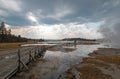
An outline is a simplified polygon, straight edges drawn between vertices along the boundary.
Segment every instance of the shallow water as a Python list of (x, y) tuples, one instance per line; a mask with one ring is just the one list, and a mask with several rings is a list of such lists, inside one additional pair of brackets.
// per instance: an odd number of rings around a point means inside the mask
[(44, 57), (44, 62), (42, 61), (37, 64), (37, 67), (35, 67), (35, 72), (36, 70), (39, 75), (40, 77), (41, 75), (41, 79), (59, 79), (60, 76), (71, 66), (81, 62), (83, 57), (87, 57), (89, 53), (93, 52), (94, 50), (98, 50), (96, 49), (104, 46), (101, 45), (78, 45), (76, 50), (67, 52), (59, 50), (55, 51), (49, 51), (51, 50), (46, 51), (46, 53)]

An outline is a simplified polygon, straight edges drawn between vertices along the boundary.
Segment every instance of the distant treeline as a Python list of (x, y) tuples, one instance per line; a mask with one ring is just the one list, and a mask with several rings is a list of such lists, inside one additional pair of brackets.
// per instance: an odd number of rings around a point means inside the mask
[(62, 40), (66, 41), (64, 40), (71, 41), (96, 41), (96, 39), (91, 39), (79, 38), (65, 38)]
[(19, 35), (18, 36), (12, 35), (8, 34), (10, 35), (4, 34), (0, 34), (0, 42), (27, 42), (28, 39), (26, 38), (24, 38)]
[(21, 42), (34, 41), (45, 41), (43, 39), (39, 39), (35, 40), (36, 39), (30, 39), (22, 37), (19, 35), (18, 36), (12, 35), (8, 34), (10, 35), (2, 34), (0, 34), (0, 40), (1, 44), (3, 42), (9, 42), (7, 43), (12, 42)]

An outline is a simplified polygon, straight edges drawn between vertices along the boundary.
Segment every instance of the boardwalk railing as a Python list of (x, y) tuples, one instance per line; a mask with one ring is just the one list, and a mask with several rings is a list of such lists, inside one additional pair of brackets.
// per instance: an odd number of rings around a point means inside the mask
[[(15, 73), (20, 72), (23, 70), (29, 70), (28, 66), (26, 65), (33, 61), (36, 61), (36, 59), (44, 56), (46, 49), (46, 47), (44, 46), (38, 46), (36, 47), (30, 47), (32, 48), (21, 50), (23, 49), (19, 49), (17, 53), (17, 57), (12, 59), (14, 59), (13, 63), (14, 61), (15, 65), (16, 66), (12, 66), (10, 71), (7, 72), (7, 70), (5, 75), (2, 75), (4, 76), (0, 78), (1, 79), (8, 79), (12, 77)], [(15, 62), (16, 60), (16, 64)]]

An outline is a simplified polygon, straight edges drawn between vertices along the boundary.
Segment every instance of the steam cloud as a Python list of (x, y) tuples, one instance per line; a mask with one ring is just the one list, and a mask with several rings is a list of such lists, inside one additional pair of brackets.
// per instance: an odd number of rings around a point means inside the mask
[(120, 47), (120, 20), (117, 16), (117, 18), (115, 17), (111, 17), (113, 18), (108, 18), (100, 28), (100, 32), (102, 33), (104, 38), (108, 40), (109, 40), (112, 45), (112, 46), (116, 47), (114, 46), (119, 47)]

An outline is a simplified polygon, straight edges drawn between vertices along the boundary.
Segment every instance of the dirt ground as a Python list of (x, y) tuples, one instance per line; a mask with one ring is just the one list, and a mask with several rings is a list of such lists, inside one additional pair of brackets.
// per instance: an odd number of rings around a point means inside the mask
[(89, 57), (84, 58), (82, 63), (80, 63), (71, 67), (67, 70), (65, 78), (68, 79), (120, 79), (120, 49), (110, 48), (101, 48), (97, 50), (90, 54), (89, 53)]

